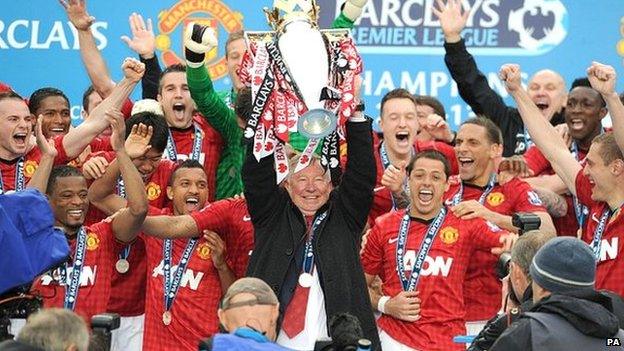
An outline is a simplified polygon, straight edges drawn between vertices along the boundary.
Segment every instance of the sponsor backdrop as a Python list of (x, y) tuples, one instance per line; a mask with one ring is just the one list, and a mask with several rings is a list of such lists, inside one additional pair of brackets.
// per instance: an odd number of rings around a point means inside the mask
[[(479, 67), (488, 77), (491, 85), (511, 102), (497, 76), (499, 65), (509, 62), (520, 63), (525, 73), (524, 79), (540, 68), (551, 68), (560, 72), (569, 83), (582, 74), (593, 59), (614, 65), (624, 77), (624, 2), (617, 0), (583, 1), (559, 0), (464, 0), (472, 9), (464, 35), (470, 51), (476, 56)], [(443, 35), (432, 9), (436, 0), (370, 0), (352, 34), (365, 61), (364, 90), (368, 114), (377, 117), (380, 98), (390, 89), (404, 87), (414, 93), (438, 96), (446, 106), (448, 119), (454, 128), (472, 113), (462, 101), (443, 61)], [(182, 60), (182, 36), (184, 24), (191, 20), (199, 20), (218, 29), (219, 49), (209, 57), (209, 67), (219, 89), (230, 89), (224, 60), (224, 44), (229, 32), (242, 28), (253, 30), (268, 30), (261, 7), (272, 6), (272, 0), (167, 0), (99, 1), (89, 0), (87, 4), (90, 14), (97, 18), (92, 30), (99, 48), (107, 61), (113, 80), (121, 77), (120, 67), (123, 57), (134, 55), (119, 38), (130, 33), (127, 18), (133, 11), (153, 20), (160, 62), (170, 64)], [(39, 87), (52, 86), (62, 89), (70, 97), (74, 124), (80, 123), (81, 95), (89, 83), (80, 59), (76, 30), (68, 21), (63, 9), (56, 0), (34, 0), (30, 1), (5, 1), (0, 16), (0, 81), (8, 83), (21, 94), (27, 96)], [(321, 27), (326, 28), (337, 15), (343, 0), (317, 0), (321, 7)], [(624, 86), (621, 78), (617, 89), (622, 90)], [(137, 90), (133, 96), (138, 99), (140, 94)]]

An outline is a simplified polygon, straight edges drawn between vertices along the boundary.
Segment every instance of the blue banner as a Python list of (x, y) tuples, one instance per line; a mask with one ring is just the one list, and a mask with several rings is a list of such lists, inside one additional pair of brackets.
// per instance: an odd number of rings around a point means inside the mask
[[(497, 76), (498, 68), (505, 63), (519, 63), (523, 68), (525, 84), (530, 74), (542, 68), (549, 68), (561, 73), (569, 85), (573, 79), (584, 75), (586, 69), (593, 60), (612, 65), (624, 76), (624, 3), (620, 0), (583, 1), (551, 0), (463, 0), (472, 10), (463, 34), (470, 52), (474, 55), (481, 70), (488, 76), (491, 86), (512, 104)], [(364, 59), (363, 92), (369, 114), (377, 117), (380, 98), (391, 89), (403, 87), (417, 94), (437, 96), (445, 105), (449, 122), (453, 128), (473, 113), (461, 99), (444, 63), (443, 35), (438, 20), (432, 10), (436, 0), (369, 0), (352, 34)], [(114, 80), (121, 79), (120, 66), (124, 58), (136, 55), (119, 39), (123, 35), (131, 36), (128, 20), (129, 14), (136, 12), (153, 20), (159, 58), (163, 65), (182, 61), (182, 36), (184, 25), (190, 21), (200, 21), (217, 29), (220, 48), (209, 56), (209, 68), (218, 90), (229, 89), (231, 85), (225, 65), (224, 46), (228, 34), (241, 28), (252, 30), (269, 30), (262, 8), (272, 6), (272, 0), (170, 0), (96, 1), (87, 1), (88, 12), (97, 19), (92, 28), (95, 40), (105, 59)], [(80, 58), (77, 32), (69, 22), (62, 6), (56, 0), (5, 1), (0, 19), (0, 81), (10, 85), (20, 94), (28, 97), (37, 87), (52, 86), (61, 89), (71, 98), (74, 125), (80, 122), (82, 93), (90, 83)], [(339, 13), (343, 0), (317, 0), (321, 7), (320, 22), (322, 28), (327, 28)], [(141, 93), (138, 88), (132, 96), (138, 99)], [(617, 89), (622, 92), (624, 85), (621, 79)]]

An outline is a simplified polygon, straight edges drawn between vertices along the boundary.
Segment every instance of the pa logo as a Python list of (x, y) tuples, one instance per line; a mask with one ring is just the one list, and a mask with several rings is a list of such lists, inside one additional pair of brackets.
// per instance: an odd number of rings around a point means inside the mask
[(509, 15), (508, 26), (509, 30), (513, 31), (518, 33), (519, 37), (518, 45), (523, 48), (538, 53), (543, 53), (548, 51), (562, 42), (567, 35), (568, 19), (568, 14), (566, 9), (560, 0), (525, 0), (523, 6), (517, 10), (511, 11)]

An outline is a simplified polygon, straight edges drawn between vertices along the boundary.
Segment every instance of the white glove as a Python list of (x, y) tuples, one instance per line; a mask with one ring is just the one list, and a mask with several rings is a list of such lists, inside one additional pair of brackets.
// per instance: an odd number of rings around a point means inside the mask
[(201, 67), (204, 63), (205, 54), (217, 46), (217, 39), (216, 34), (213, 28), (206, 26), (200, 25), (191, 21), (187, 26), (184, 35), (185, 56), (187, 63), (187, 65), (194, 68)]
[(368, 1), (369, 0), (348, 0), (345, 4), (343, 10), (343, 14), (348, 18), (353, 21), (355, 21), (358, 19), (362, 12), (364, 7)]

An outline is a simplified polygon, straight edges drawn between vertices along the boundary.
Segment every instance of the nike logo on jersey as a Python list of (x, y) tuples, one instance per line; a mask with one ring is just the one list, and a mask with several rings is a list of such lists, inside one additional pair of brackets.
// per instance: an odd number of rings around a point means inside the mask
[(391, 238), (388, 240), (388, 244), (393, 244), (398, 241), (398, 237), (394, 237), (396, 238)]
[[(69, 285), (72, 274), (73, 268), (69, 267), (67, 270), (67, 279), (64, 283), (61, 278), (60, 269), (57, 269), (51, 272), (48, 272), (40, 277), (42, 285), (47, 286), (54, 283), (62, 286)], [(82, 268), (82, 272), (80, 276), (80, 286), (83, 287), (95, 284), (96, 275), (97, 271), (97, 265), (95, 266), (85, 266)]]
[[(191, 269), (187, 268), (184, 273), (181, 279), (180, 284), (181, 287), (187, 287), (195, 291), (197, 290), (202, 280), (205, 273), (200, 271), (196, 273)], [(163, 261), (161, 260), (160, 264), (153, 269), (152, 277), (156, 279), (159, 275), (164, 277), (163, 266)], [(172, 277), (175, 276), (176, 271), (178, 266), (176, 264), (170, 268), (170, 273)]]
[(596, 213), (592, 213), (591, 217), (593, 221), (597, 222), (598, 224), (600, 220), (599, 219), (596, 215)]
[(251, 221), (251, 218), (249, 216), (245, 215), (242, 220), (245, 222), (247, 222)]

